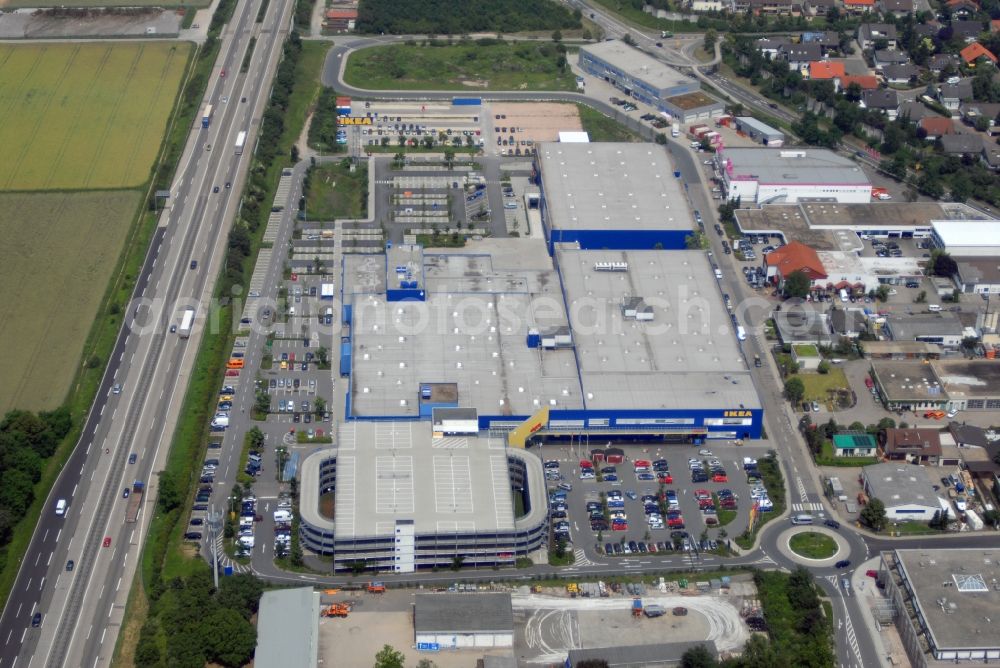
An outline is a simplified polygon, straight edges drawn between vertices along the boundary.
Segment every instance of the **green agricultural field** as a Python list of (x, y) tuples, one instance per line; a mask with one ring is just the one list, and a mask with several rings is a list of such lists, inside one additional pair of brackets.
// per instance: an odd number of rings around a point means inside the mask
[(566, 63), (566, 57), (553, 42), (504, 42), (491, 40), (469, 40), (449, 45), (443, 42), (428, 46), (401, 44), (361, 49), (349, 57), (345, 71), (345, 81), (352, 86), (369, 89), (453, 90), (473, 93), (477, 90), (576, 90), (575, 77)]
[(189, 54), (190, 45), (171, 42), (112, 42), (96, 44), (72, 43), (66, 44), (0, 45), (0, 143), (5, 157), (0, 163), (0, 190), (71, 190), (133, 188), (146, 183), (160, 146)]
[(0, 415), (13, 408), (53, 409), (63, 402), (80, 361), (83, 346), (143, 196), (138, 190), (65, 193), (0, 193), (0, 289), (0, 302), (6, 306), (0, 321), (0, 339), (6, 347), (5, 382), (0, 383)]

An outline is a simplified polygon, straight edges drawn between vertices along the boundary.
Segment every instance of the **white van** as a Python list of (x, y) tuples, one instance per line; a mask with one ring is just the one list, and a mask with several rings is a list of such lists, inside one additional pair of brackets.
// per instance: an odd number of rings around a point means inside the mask
[(743, 326), (737, 326), (737, 337), (739, 341), (746, 341), (746, 334), (745, 330)]
[(940, 305), (936, 304), (929, 304), (927, 307), (928, 311), (932, 312), (933, 313), (937, 313), (942, 311), (942, 307)]
[(797, 514), (799, 515), (794, 515), (791, 519), (792, 524), (799, 525), (809, 525), (813, 524), (814, 519), (812, 515), (808, 514)]
[(849, 297), (848, 293), (845, 289), (841, 289), (840, 292), (840, 298), (842, 303), (846, 303), (849, 301)]
[(66, 510), (67, 504), (65, 499), (59, 499), (57, 502), (55, 511), (58, 516), (64, 516)]
[(715, 278), (718, 280), (721, 280), (723, 275), (722, 274), (721, 270), (717, 267), (714, 271)]
[(678, 137), (680, 133), (678, 125), (674, 125), (671, 130), (671, 136), (675, 138), (677, 138)]
[(284, 510), (279, 510), (274, 512), (273, 517), (275, 523), (284, 522), (291, 522), (292, 518), (291, 512)]

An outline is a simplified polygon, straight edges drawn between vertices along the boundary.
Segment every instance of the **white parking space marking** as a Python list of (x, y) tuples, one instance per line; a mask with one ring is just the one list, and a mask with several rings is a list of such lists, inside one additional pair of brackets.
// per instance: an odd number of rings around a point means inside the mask
[(441, 514), (447, 513), (456, 514), (470, 514), (474, 511), (472, 497), (470, 457), (463, 455), (434, 455), (433, 463), (436, 513)]
[(376, 513), (382, 514), (389, 513), (413, 513), (415, 509), (415, 503), (413, 473), (413, 458), (409, 456), (378, 456), (375, 461), (375, 491), (376, 495), (375, 508)]

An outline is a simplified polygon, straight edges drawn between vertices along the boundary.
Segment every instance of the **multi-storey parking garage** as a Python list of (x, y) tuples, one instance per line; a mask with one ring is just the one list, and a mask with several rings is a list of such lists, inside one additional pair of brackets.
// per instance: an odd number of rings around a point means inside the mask
[[(545, 546), (547, 534), (547, 511), (542, 464), (534, 453), (508, 448), (503, 437), (433, 432), (431, 423), (354, 421), (341, 426), (337, 447), (317, 451), (303, 461), (301, 471), (300, 538), (308, 549), (334, 557), (335, 570), (349, 570), (357, 566), (382, 571), (406, 572), (453, 565), (458, 556), (466, 566), (512, 566), (516, 559)], [(333, 503), (320, 501), (322, 497), (333, 494)]]

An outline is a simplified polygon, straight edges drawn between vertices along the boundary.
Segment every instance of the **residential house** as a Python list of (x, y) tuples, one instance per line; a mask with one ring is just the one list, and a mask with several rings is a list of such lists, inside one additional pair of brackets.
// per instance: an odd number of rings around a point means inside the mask
[(830, 313), (830, 319), (831, 333), (839, 337), (846, 337), (851, 339), (855, 339), (859, 337), (861, 333), (867, 329), (867, 321), (863, 309), (851, 308), (840, 308), (834, 307)]
[(956, 258), (957, 272), (953, 278), (961, 291), (968, 294), (1000, 294), (1000, 266), (996, 257), (966, 257)]
[(764, 256), (764, 263), (767, 278), (780, 287), (789, 275), (795, 272), (802, 272), (809, 278), (813, 287), (825, 283), (828, 275), (815, 249), (797, 241), (792, 241)]
[[(1000, 146), (998, 146), (984, 142), (983, 149), (981, 156), (981, 160), (985, 166), (994, 171), (1000, 171)], [(997, 292), (1000, 292), (1000, 286), (998, 286)]]
[(839, 50), (840, 46), (840, 37), (838, 33), (833, 31), (818, 31), (814, 32), (805, 32), (801, 34), (801, 43), (819, 44), (825, 57), (831, 51)]
[(984, 144), (981, 136), (977, 134), (952, 134), (941, 137), (942, 148), (944, 153), (950, 155), (978, 155), (982, 153)]
[(750, 0), (750, 10), (756, 15), (791, 15), (793, 10), (793, 0)]
[(788, 44), (786, 47), (782, 48), (780, 54), (782, 59), (787, 61), (791, 70), (797, 70), (801, 71), (807, 69), (810, 62), (822, 60), (822, 47), (817, 44)]
[(892, 89), (875, 89), (877, 90), (865, 91), (862, 95), (860, 103), (860, 107), (878, 111), (886, 115), (889, 120), (895, 120), (897, 116), (899, 104), (898, 96), (896, 91)]
[(878, 0), (877, 5), (879, 11), (886, 15), (893, 15), (897, 17), (903, 17), (913, 12), (914, 7), (913, 0)]
[(843, 0), (844, 8), (848, 13), (855, 14), (861, 14), (873, 11), (875, 8), (875, 0)]
[(995, 103), (972, 101), (963, 104), (960, 109), (963, 121), (974, 128), (981, 117), (987, 119), (987, 132), (990, 134), (995, 134), (1000, 131), (1000, 123), (997, 122), (997, 118), (1000, 117), (1000, 103)]
[(755, 41), (755, 47), (765, 58), (774, 59), (781, 53), (782, 49), (786, 48), (791, 45), (790, 39), (783, 37), (772, 37), (768, 38), (762, 38)]
[(917, 24), (912, 27), (914, 34), (922, 38), (933, 38), (937, 36), (940, 29), (940, 25), (936, 23), (929, 23), (925, 24)]
[(886, 49), (877, 51), (874, 53), (874, 66), (877, 71), (882, 71), (885, 66), (904, 64), (909, 61), (908, 55), (904, 52), (895, 50)]
[(772, 316), (778, 336), (782, 343), (791, 344), (800, 344), (809, 343), (819, 345), (830, 345), (834, 342), (829, 330), (827, 314), (812, 309), (804, 310), (792, 307), (773, 312)]
[(955, 133), (954, 123), (951, 118), (944, 117), (943, 116), (928, 116), (920, 119), (918, 126), (926, 131), (926, 139), (929, 141), (934, 141), (946, 135), (950, 135)]
[(693, 12), (723, 11), (731, 8), (731, 2), (720, 0), (691, 0), (689, 7)]
[(846, 91), (853, 84), (857, 84), (862, 91), (873, 90), (877, 89), (879, 86), (878, 78), (874, 75), (849, 75), (845, 74), (845, 76), (835, 79), (835, 89), (838, 91)]
[(1000, 19), (992, 19), (990, 22), (989, 29), (990, 33), (995, 33), (1000, 32)]
[(901, 64), (887, 65), (882, 69), (882, 74), (886, 83), (890, 84), (905, 85), (909, 85), (915, 82), (920, 73), (920, 69), (916, 66), (910, 63)]
[(980, 11), (980, 5), (974, 0), (947, 0), (946, 5), (950, 11), (953, 18), (964, 19), (974, 16)]
[(914, 100), (904, 100), (900, 105), (898, 109), (897, 117), (901, 119), (906, 119), (915, 124), (925, 117), (935, 115), (925, 105), (918, 101)]
[(907, 461), (915, 464), (937, 466), (942, 453), (940, 434), (939, 429), (921, 428), (890, 428), (880, 433), (879, 437), (880, 447), (883, 457), (890, 461)]
[(960, 51), (960, 56), (968, 66), (973, 67), (980, 62), (988, 61), (995, 65), (997, 62), (997, 57), (988, 49), (978, 42), (974, 42)]
[(845, 77), (845, 65), (844, 61), (834, 61), (822, 60), (809, 63), (809, 78), (812, 80), (833, 80)]
[(991, 443), (987, 437), (985, 430), (979, 427), (972, 425), (961, 424), (957, 422), (949, 422), (948, 429), (956, 445), (960, 447), (974, 447), (987, 448)]
[(950, 67), (957, 67), (960, 61), (958, 57), (954, 54), (940, 53), (932, 56), (928, 59), (927, 64), (928, 68), (933, 74), (938, 75)]
[(358, 10), (355, 8), (347, 8), (345, 9), (330, 9), (325, 12), (324, 16), (325, 18), (323, 26), (325, 29), (335, 31), (345, 31), (354, 30), (358, 15)]
[(886, 43), (882, 48), (897, 49), (897, 33), (895, 25), (882, 23), (864, 23), (859, 26), (857, 32), (857, 42), (862, 50), (876, 49), (876, 43), (882, 41)]
[(938, 99), (944, 107), (950, 111), (958, 111), (962, 102), (973, 99), (972, 83), (970, 79), (960, 80), (957, 84), (940, 84), (937, 90), (937, 95)]
[(836, 457), (871, 457), (875, 456), (877, 449), (877, 444), (874, 436), (861, 431), (849, 431), (833, 435), (832, 439), (833, 443), (834, 453)]
[(968, 43), (974, 42), (983, 31), (983, 22), (971, 20), (954, 20), (950, 25), (953, 36), (962, 40)]
[(830, 8), (839, 7), (838, 0), (804, 0), (803, 5), (803, 13), (809, 16), (826, 15)]

